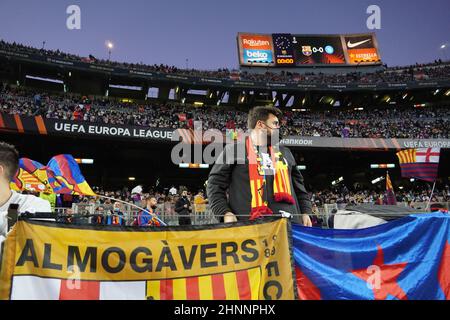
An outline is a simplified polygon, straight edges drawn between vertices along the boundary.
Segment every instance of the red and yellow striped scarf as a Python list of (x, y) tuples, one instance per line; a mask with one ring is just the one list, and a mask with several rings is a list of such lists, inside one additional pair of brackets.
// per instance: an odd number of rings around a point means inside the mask
[[(266, 181), (264, 171), (262, 167), (262, 159), (258, 155), (249, 137), (246, 141), (247, 156), (249, 163), (249, 180), (252, 197), (251, 204), (250, 221), (261, 217), (264, 215), (273, 214), (273, 212), (268, 206), (268, 195), (263, 194)], [(295, 202), (291, 192), (291, 184), (288, 165), (284, 160), (282, 153), (270, 146), (269, 149), (272, 162), (275, 167), (274, 183), (273, 187), (274, 193), (274, 200), (277, 202), (285, 202), (293, 205)]]

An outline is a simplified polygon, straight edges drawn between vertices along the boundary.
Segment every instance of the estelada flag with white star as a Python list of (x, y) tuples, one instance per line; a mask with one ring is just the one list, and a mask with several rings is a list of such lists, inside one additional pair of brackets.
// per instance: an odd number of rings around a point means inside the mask
[(293, 224), (294, 259), (296, 264), (298, 294), (300, 299), (313, 300), (323, 299), (338, 300), (342, 299), (349, 300), (450, 300), (450, 216), (445, 213), (427, 213), (410, 215), (372, 228), (349, 230), (306, 228)]
[(406, 177), (415, 178), (430, 182), (434, 182), (437, 177), (439, 163), (440, 153), (440, 148), (420, 148), (416, 149), (409, 149), (401, 151), (396, 154), (399, 160), (401, 170), (402, 174), (402, 177)]

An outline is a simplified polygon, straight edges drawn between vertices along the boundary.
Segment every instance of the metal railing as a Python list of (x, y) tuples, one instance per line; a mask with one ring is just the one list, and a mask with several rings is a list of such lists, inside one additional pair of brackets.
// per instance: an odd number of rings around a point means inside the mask
[[(71, 222), (80, 224), (94, 224), (93, 217), (103, 216), (106, 225), (106, 218), (110, 216), (116, 216), (123, 218), (125, 225), (133, 225), (134, 220), (139, 216), (139, 211), (130, 206), (124, 206), (124, 210), (121, 210), (123, 215), (118, 216), (108, 206), (95, 204), (79, 204), (72, 204), (72, 208), (55, 208), (55, 214), (60, 217), (72, 217)], [(193, 205), (193, 210), (190, 216), (192, 225), (203, 225), (219, 223), (222, 217), (214, 215), (207, 204), (205, 205)], [(316, 218), (322, 222), (322, 227), (329, 227), (328, 222), (330, 217), (345, 209), (347, 204), (341, 204), (333, 203), (331, 204), (325, 204), (317, 209), (311, 216)], [(170, 226), (174, 226), (179, 225), (179, 215), (175, 212), (173, 204), (158, 204), (155, 212), (161, 220)], [(425, 210), (428, 202), (417, 202), (409, 203), (403, 202), (398, 204), (399, 206), (410, 207), (426, 212), (430, 210)], [(450, 202), (439, 202), (443, 208), (449, 210), (450, 206)], [(238, 217), (248, 217), (248, 215), (242, 214), (237, 214)], [(390, 213), (383, 213), (384, 216), (388, 216)], [(104, 211), (98, 211), (101, 206)], [(391, 215), (399, 215), (398, 212)], [(298, 216), (294, 214), (294, 218)], [(431, 203), (436, 205), (436, 202)], [(410, 213), (405, 210), (405, 213)]]

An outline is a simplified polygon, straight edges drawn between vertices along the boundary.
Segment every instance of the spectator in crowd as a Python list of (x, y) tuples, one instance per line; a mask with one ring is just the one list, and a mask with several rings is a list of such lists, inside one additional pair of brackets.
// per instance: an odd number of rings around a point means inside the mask
[(201, 188), (196, 195), (194, 197), (194, 203), (197, 204), (206, 204), (208, 202), (205, 198), (204, 196), (204, 192)]
[[(277, 135), (280, 126), (282, 114), (279, 109), (271, 107), (255, 107), (250, 112), (248, 118), (248, 129), (252, 131), (250, 137), (244, 141), (245, 145), (241, 147), (236, 144), (228, 144), (216, 161), (209, 175), (207, 187), (207, 193), (214, 215), (224, 217), (224, 223), (237, 221), (236, 215), (248, 215), (251, 220), (267, 215), (288, 212), (297, 219), (301, 213), (301, 218), (297, 221), (305, 226), (311, 226), (311, 221), (309, 217), (311, 213), (311, 203), (309, 195), (305, 188), (303, 177), (296, 165), (295, 159), (289, 149), (283, 145), (270, 145), (272, 135)], [(245, 150), (245, 159), (249, 159), (247, 163), (243, 164), (238, 160), (242, 156), (235, 150)], [(274, 187), (274, 183), (278, 177), (281, 182)], [(229, 199), (227, 199), (226, 190), (229, 190)], [(284, 167), (288, 168), (286, 176)]]
[(138, 185), (138, 186), (132, 189), (131, 193), (131, 197), (134, 204), (138, 204), (139, 205), (141, 203), (142, 199), (141, 195), (143, 190), (142, 186)]
[(172, 217), (175, 215), (174, 206), (175, 205), (174, 198), (171, 196), (167, 196), (164, 200), (164, 208), (163, 210), (165, 217)]
[(199, 190), (197, 194), (194, 197), (194, 204), (195, 212), (205, 212), (206, 210), (206, 204), (209, 202), (207, 201), (209, 200), (205, 199), (203, 190)]
[(50, 203), (51, 207), (51, 212), (53, 212), (55, 211), (56, 203), (56, 194), (53, 192), (46, 190), (47, 191), (40, 192), (39, 197), (43, 199), (48, 201)]
[(323, 223), (324, 223), (323, 219), (320, 215), (320, 213), (318, 207), (316, 202), (312, 203), (312, 215), (310, 216), (313, 228), (314, 227), (322, 227)]
[(125, 225), (126, 219), (125, 221), (124, 214), (122, 211), (122, 206), (120, 202), (114, 202), (113, 207), (113, 211), (108, 215), (106, 223), (108, 225)]
[(152, 195), (146, 198), (146, 208), (140, 212), (137, 218), (137, 224), (140, 226), (151, 226), (160, 225), (154, 220), (154, 215), (156, 215), (157, 201), (156, 197)]
[(180, 188), (181, 194), (181, 196), (178, 200), (175, 205), (175, 211), (178, 215), (179, 219), (179, 225), (191, 225), (191, 221), (190, 214), (192, 212), (192, 208), (191, 203), (188, 198), (188, 192), (187, 190), (183, 188), (183, 189)]
[(91, 224), (96, 225), (104, 225), (105, 223), (105, 211), (103, 206), (98, 206), (100, 207), (97, 207), (95, 212), (91, 218)]

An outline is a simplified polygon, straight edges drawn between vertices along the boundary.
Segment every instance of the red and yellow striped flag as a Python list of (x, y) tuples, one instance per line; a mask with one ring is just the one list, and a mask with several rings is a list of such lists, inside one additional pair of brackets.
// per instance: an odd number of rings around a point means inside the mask
[(399, 163), (401, 164), (406, 163), (412, 163), (416, 162), (416, 149), (408, 149), (398, 152), (396, 154), (399, 159)]
[(232, 272), (194, 277), (147, 281), (147, 299), (158, 300), (257, 300), (260, 288), (261, 280), (261, 273), (260, 268), (254, 268), (250, 269)]

